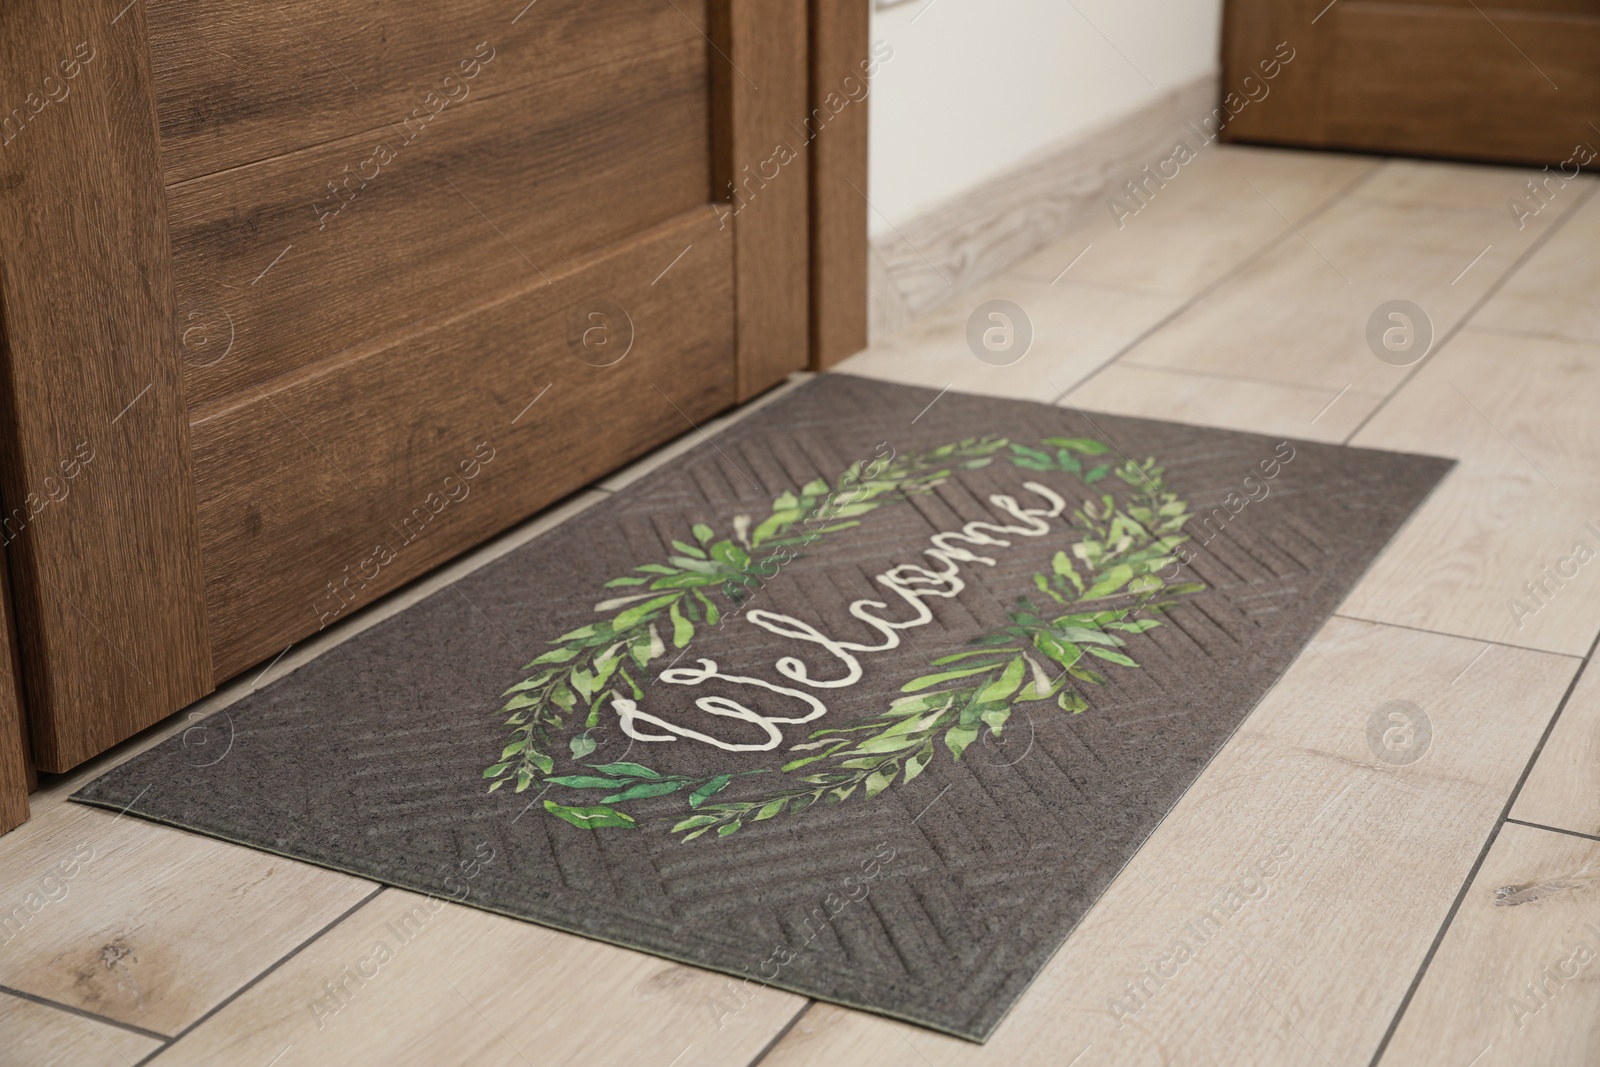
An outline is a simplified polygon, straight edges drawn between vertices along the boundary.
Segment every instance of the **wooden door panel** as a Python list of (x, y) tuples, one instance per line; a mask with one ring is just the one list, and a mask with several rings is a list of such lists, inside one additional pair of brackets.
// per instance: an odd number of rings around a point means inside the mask
[(1326, 143), (1346, 148), (1389, 151), (1401, 146), (1412, 154), (1556, 164), (1569, 158), (1580, 142), (1600, 143), (1600, 135), (1587, 122), (1600, 116), (1600, 18), (1574, 18), (1504, 10), (1493, 12), (1493, 22), (1469, 6), (1430, 6), (1351, 2), (1332, 22), (1333, 42), (1326, 61), (1340, 75), (1325, 104), (1323, 134)]
[[(0, 494), (4, 532), (36, 764), (62, 772), (198, 699), (223, 680), (805, 365), (808, 349), (807, 6), (805, 0), (542, 0), (521, 9), (488, 0), (422, 0), (408, 7), (369, 0), (144, 0), (6, 0), (0, 13), (0, 211)], [(574, 318), (600, 300), (625, 307), (636, 339), (621, 364), (597, 367), (573, 352)], [(422, 105), (436, 116), (329, 221), (314, 204)], [(448, 74), (471, 91), (437, 107)], [(380, 565), (373, 551), (397, 538)]]
[(25, 821), (29, 813), (28, 795), (35, 781), (29, 747), (20, 675), (17, 669), (15, 635), (5, 562), (4, 551), (0, 548), (0, 833), (4, 833)]
[(1380, 0), (1385, 4), (1403, 6), (1448, 7), (1470, 12), (1484, 21), (1484, 16), (1498, 23), (1504, 15), (1531, 12), (1600, 15), (1600, 0), (1490, 0), (1486, 3), (1478, 3), (1474, 0)]
[[(500, 0), (416, 0), (400, 4), (370, 0), (278, 0), (254, 5), (228, 0), (150, 0), (148, 7), (163, 166), (169, 182), (182, 181), (400, 121), (421, 106), (429, 92), (474, 100), (606, 66), (622, 58), (672, 44), (704, 43), (690, 19), (702, 20), (706, 0), (604, 0), (541, 0), (526, 10)], [(463, 79), (462, 62), (470, 62), (485, 41), (496, 56), (477, 78)]]
[(35, 760), (46, 771), (64, 771), (208, 692), (212, 675), (205, 631), (202, 576), (174, 317), (167, 230), (142, 7), (119, 0), (7, 0), (0, 4), (0, 103), (24, 109), (20, 126), (9, 112), (0, 140), (0, 304), (5, 340), (0, 368), (0, 495), (10, 508), (0, 520), (11, 570)]
[[(708, 202), (711, 180), (708, 83), (704, 40), (696, 38), (593, 71), (447, 108), (408, 139), (388, 127), (169, 188), (179, 320), (185, 326), (186, 396), (195, 412), (329, 355), (417, 322), (455, 313), (497, 292), (557, 274), (574, 259)], [(369, 176), (336, 197), (326, 183), (359, 167)]]
[[(197, 423), (192, 430), (214, 658), (218, 680), (238, 672), (604, 474), (734, 402), (732, 242), (709, 206), (703, 206), (546, 284), (538, 280), (512, 296), (394, 343), (320, 362)], [(602, 300), (621, 306), (632, 320), (634, 343), (620, 363), (591, 366), (571, 346), (573, 314)], [(460, 475), (482, 443), (494, 453), (468, 480)]]
[[(1493, 6), (1466, 0), (1256, 0), (1228, 0), (1224, 33), (1224, 93), (1257, 95), (1257, 101), (1239, 108), (1223, 130), (1225, 140), (1570, 167), (1580, 146), (1600, 146), (1600, 132), (1591, 124), (1600, 110), (1600, 0), (1495, 0)], [(1257, 66), (1288, 48), (1295, 56), (1267, 83)]]

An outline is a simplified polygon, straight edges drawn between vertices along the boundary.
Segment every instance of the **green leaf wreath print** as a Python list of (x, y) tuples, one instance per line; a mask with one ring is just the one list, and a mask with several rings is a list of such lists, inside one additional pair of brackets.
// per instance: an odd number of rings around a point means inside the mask
[[(1111, 462), (1107, 444), (1088, 438), (1047, 438), (1035, 448), (994, 436), (964, 440), (909, 456), (883, 456), (849, 467), (831, 484), (821, 479), (775, 498), (766, 517), (736, 516), (724, 537), (704, 523), (695, 524), (663, 562), (646, 563), (605, 585), (618, 593), (594, 606), (599, 620), (562, 635), (524, 669), (531, 673), (504, 693), (509, 737), (497, 760), (482, 773), (492, 792), (511, 782), (516, 793), (540, 785), (555, 796), (542, 802), (548, 813), (578, 827), (635, 829), (640, 823), (628, 805), (672, 794), (684, 803), (669, 829), (687, 842), (711, 832), (727, 837), (747, 824), (800, 813), (815, 804), (833, 805), (911, 782), (936, 758), (959, 760), (984, 731), (1000, 736), (1018, 703), (1049, 702), (1068, 715), (1087, 710), (1081, 687), (1105, 685), (1100, 669), (1137, 669), (1128, 639), (1161, 625), (1157, 614), (1204, 585), (1166, 581), (1157, 573), (1173, 565), (1191, 511), (1166, 485), (1155, 460)], [(960, 469), (977, 469), (999, 461), (1033, 472), (1063, 472), (1077, 477), (1090, 491), (1070, 516), (1071, 544), (1056, 550), (1033, 578), (1034, 594), (1019, 598), (1006, 626), (976, 638), (964, 650), (938, 658), (881, 712), (845, 725), (815, 729), (779, 765), (699, 777), (665, 774), (637, 762), (583, 763), (598, 747), (590, 735), (608, 705), (632, 707), (669, 649), (684, 650), (704, 628), (715, 626), (810, 544), (852, 528), (875, 509), (932, 492)], [(1100, 484), (1109, 477), (1124, 484), (1123, 499)]]

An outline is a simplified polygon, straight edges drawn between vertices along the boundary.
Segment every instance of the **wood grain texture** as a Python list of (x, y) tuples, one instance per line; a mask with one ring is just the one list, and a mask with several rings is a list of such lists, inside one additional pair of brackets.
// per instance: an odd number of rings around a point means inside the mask
[(1582, 656), (1600, 633), (1600, 567), (1576, 561), (1600, 550), (1600, 485), (1592, 458), (1600, 453), (1600, 424), (1592, 416), (1600, 402), (1600, 347), (1565, 342), (1462, 331), (1429, 361), (1350, 442), (1357, 446), (1448, 455), (1461, 460), (1350, 595), (1341, 611), (1352, 616)]
[[(1139, 111), (1046, 152), (910, 221), (894, 220), (898, 230), (872, 241), (891, 286), (874, 279), (873, 303), (899, 302), (909, 316), (921, 315), (952, 300), (1055, 241), (1108, 215), (1108, 202), (1122, 183), (1136, 177), (1140, 169), (1170, 156), (1184, 120), (1204, 113), (1215, 96), (1215, 76), (1206, 75), (1167, 93)], [(904, 316), (875, 307), (870, 311), (875, 330)]]
[[(292, 1044), (286, 1063), (541, 1064), (686, 1064), (737, 1067), (750, 1063), (806, 1002), (799, 996), (752, 986), (742, 997), (731, 978), (403, 891), (388, 890), (162, 1054), (162, 1065), (266, 1064)], [(374, 953), (381, 943), (389, 951), (382, 963)]]
[[(1576, 659), (1504, 648), (1474, 664), (1477, 642), (1337, 619), (1331, 620), (1198, 779), (1040, 975), (987, 1044), (979, 1046), (830, 1005), (815, 1005), (777, 1044), (762, 1067), (847, 1063), (933, 1067), (986, 1064), (1033, 1067), (1136, 1067), (1181, 1063), (1322, 1067), (1369, 1062), (1577, 666)], [(1408, 766), (1386, 765), (1368, 745), (1367, 721), (1381, 702), (1412, 700), (1430, 716), (1433, 732), (1429, 750)]]
[[(1324, 144), (1343, 148), (1556, 166), (1572, 157), (1575, 146), (1600, 140), (1588, 122), (1600, 111), (1600, 13), (1591, 8), (1589, 16), (1526, 14), (1497, 9), (1492, 16), (1470, 7), (1396, 7), (1366, 1), (1328, 14), (1333, 42), (1327, 60)], [(1463, 64), (1471, 63), (1472, 76), (1462, 77)]]
[(1376, 358), (1366, 339), (1367, 322), (1381, 305), (1395, 299), (1409, 299), (1424, 308), (1436, 342), (1462, 321), (1560, 217), (1552, 209), (1519, 231), (1502, 206), (1469, 211), (1435, 201), (1403, 203), (1388, 197), (1367, 199), (1359, 186), (1227, 279), (1129, 354), (1137, 362), (1197, 372), (1236, 375), (1285, 383), (1388, 394), (1410, 371)]
[(739, 400), (748, 400), (809, 363), (809, 181), (804, 128), (808, 109), (807, 0), (710, 0), (708, 33), (713, 94), (713, 194), (723, 221), (734, 233)]
[(35, 784), (18, 663), (16, 658), (17, 644), (4, 551), (0, 549), (0, 835), (27, 820), (29, 813), (28, 793)]
[(1090, 411), (1158, 419), (1338, 444), (1342, 442), (1383, 399), (1380, 394), (1237, 379), (1225, 379), (1145, 366), (1123, 360), (1112, 364), (1066, 397), (1065, 402)]
[[(1600, 257), (1593, 254), (1600, 245), (1600, 198), (1592, 195), (1551, 238), (1472, 319), (1472, 326), (1523, 333), (1549, 335), (1600, 344), (1600, 302), (1593, 297), (1600, 289)], [(1589, 178), (1553, 192), (1569, 204), (1595, 185), (1595, 179)], [(1541, 216), (1559, 209), (1554, 204), (1541, 210)]]
[[(1328, 46), (1328, 34), (1318, 32), (1326, 16), (1313, 24), (1328, 0), (1224, 0), (1221, 81), (1206, 109), (1222, 126), (1221, 136), (1224, 141), (1282, 144), (1313, 144), (1323, 121), (1322, 78)], [(1286, 66), (1277, 58), (1281, 50), (1291, 58)], [(1277, 75), (1263, 86), (1263, 75), (1275, 71)], [(1247, 94), (1262, 95), (1262, 99), (1252, 102)]]
[(1286, 41), (1298, 53), (1262, 101), (1244, 105), (1227, 129), (1229, 139), (1555, 166), (1571, 158), (1575, 145), (1596, 143), (1590, 120), (1600, 107), (1600, 72), (1592, 60), (1600, 46), (1600, 10), (1582, 0), (1485, 5), (1349, 0), (1330, 6), (1316, 0), (1230, 0), (1225, 32), (1225, 91), (1236, 91), (1240, 100), (1251, 87), (1243, 80), (1261, 60), (1270, 56), (1275, 41)]
[[(191, 428), (218, 680), (271, 656), (352, 608), (362, 605), (685, 430), (733, 402), (732, 248), (711, 207), (703, 206), (544, 283), (540, 281), (446, 321), (315, 364), (204, 418)], [(599, 300), (620, 306), (631, 320), (634, 341), (625, 358), (611, 366), (592, 366), (575, 352), (583, 317)], [(462, 466), (482, 459), (494, 455), (464, 481)]]
[[(643, 56), (615, 58), (609, 41), (589, 49), (590, 58), (612, 57), (605, 68), (448, 106), (424, 123), (388, 126), (171, 188), (173, 262), (190, 411), (252, 391), (282, 374), (404, 328), (435, 321), (505, 291), (560, 274), (575, 260), (705, 203), (711, 174), (705, 41), (696, 36)], [(509, 73), (510, 55), (496, 54), (468, 85), (487, 88)]]
[(810, 254), (811, 368), (826, 369), (867, 345), (868, 143), (869, 73), (876, 61), (870, 39), (871, 12), (866, 4), (848, 0), (810, 0), (810, 112), (804, 129), (809, 139), (811, 239)]
[[(401, 122), (424, 104), (427, 94), (455, 95), (465, 90), (471, 99), (534, 86), (672, 44), (702, 43), (687, 17), (658, 0), (613, 0), (601, 5), (578, 0), (540, 0), (535, 7), (484, 0), (438, 0), (400, 5), (361, 0), (329, 4), (316, 0), (278, 0), (270, 4), (244, 5), (225, 0), (152, 0), (148, 8), (164, 171), (169, 182), (178, 182)], [(490, 45), (497, 57), (481, 78), (463, 80), (461, 64), (472, 59), (480, 42)], [(705, 0), (676, 0), (676, 6), (692, 16), (703, 10)]]
[(1600, 960), (1600, 908), (1594, 896), (1600, 878), (1600, 843), (1509, 823), (1501, 829), (1467, 893), (1380, 1062), (1392, 1066), (1423, 1063), (1471, 1064), (1475, 1067), (1521, 1067), (1529, 1064), (1581, 1066), (1600, 1062), (1600, 1033), (1594, 1022), (1600, 1011), (1600, 985), (1593, 977)]
[(1049, 283), (1079, 282), (1195, 297), (1233, 273), (1354, 186), (1381, 165), (1365, 157), (1215, 145), (1184, 166), (1172, 180), (1143, 189), (1145, 200), (1118, 195), (1119, 212), (1101, 209), (1068, 236), (1014, 266), (1008, 274)]
[(1512, 810), (1511, 818), (1584, 834), (1600, 837), (1600, 668), (1590, 662), (1569, 699), (1556, 726), (1538, 758)]
[(41, 1004), (16, 996), (0, 993), (0, 1032), (6, 1035), (5, 1062), (8, 1067), (54, 1067), (61, 1064), (72, 1064), (78, 1067), (127, 1067), (158, 1049), (161, 1043), (154, 1038), (90, 1019), (66, 1009)]
[[(1017, 278), (1009, 275), (981, 284), (957, 302), (934, 310), (898, 332), (839, 364), (836, 370), (868, 377), (985, 395), (1052, 402), (1112, 360), (1138, 338), (1182, 306), (1182, 298), (1169, 295)], [(1033, 330), (1033, 341), (1024, 358), (1000, 367), (977, 359), (967, 341), (967, 322), (974, 308), (989, 300), (1007, 300), (1024, 309)]]
[[(370, 882), (99, 809), (64, 803), (0, 839), (0, 985), (165, 1035), (176, 1034), (377, 888)], [(212, 760), (211, 750), (195, 746), (196, 759)], [(211, 720), (205, 729), (226, 730), (226, 721)]]
[(23, 101), (53, 85), (61, 98), (42, 109), (0, 149), (0, 294), (6, 342), (0, 399), (0, 492), (12, 507), (5, 520), (35, 758), (42, 770), (63, 771), (207, 692), (211, 676), (177, 342), (165, 203), (161, 182), (142, 6), (107, 0), (18, 0), (0, 7), (0, 101)]

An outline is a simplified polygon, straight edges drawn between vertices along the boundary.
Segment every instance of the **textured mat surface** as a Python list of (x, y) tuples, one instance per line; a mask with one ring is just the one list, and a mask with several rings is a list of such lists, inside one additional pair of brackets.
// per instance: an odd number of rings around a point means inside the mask
[(231, 745), (196, 748), (179, 735), (92, 782), (75, 798), (735, 975), (724, 1010), (739, 1010), (739, 981), (761, 982), (982, 1040), (1450, 465), (1447, 460), (1298, 442), (823, 375), (594, 508), (228, 708)]

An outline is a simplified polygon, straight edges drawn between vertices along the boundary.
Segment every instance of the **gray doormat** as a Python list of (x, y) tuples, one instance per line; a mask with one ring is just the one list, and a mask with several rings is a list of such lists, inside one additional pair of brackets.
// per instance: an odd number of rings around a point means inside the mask
[(1451, 465), (1449, 461), (1112, 416), (823, 375), (604, 502), (232, 706), (227, 754), (174, 737), (94, 781), (73, 798), (732, 975), (715, 1012), (736, 1013), (759, 982), (983, 1041), (1081, 918)]

